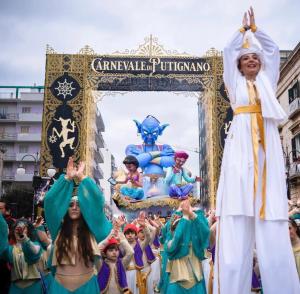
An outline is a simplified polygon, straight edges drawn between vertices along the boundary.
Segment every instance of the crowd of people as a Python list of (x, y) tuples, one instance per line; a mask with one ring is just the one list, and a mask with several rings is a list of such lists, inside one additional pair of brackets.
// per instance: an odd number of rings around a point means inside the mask
[[(40, 215), (33, 223), (23, 218), (16, 220), (12, 218), (4, 203), (0, 201), (0, 227), (1, 293), (91, 293), (106, 293), (110, 294), (121, 293), (147, 294), (156, 293), (213, 293), (217, 223), (216, 210), (204, 211), (191, 205), (189, 199), (182, 200), (176, 210), (167, 219), (153, 215), (148, 215), (142, 210), (130, 223), (123, 214), (109, 220), (103, 212), (104, 200), (102, 193), (92, 179), (84, 176), (84, 164), (80, 163), (76, 168), (72, 158), (69, 161), (66, 174), (61, 176), (55, 183), (46, 196), (44, 205), (46, 222)], [(290, 237), (300, 278), (300, 234), (296, 209), (291, 207), (292, 214), (289, 223)], [(263, 289), (256, 252), (254, 247), (252, 274), (252, 293), (262, 293)], [(74, 178), (81, 183), (74, 188)]]
[[(0, 203), (0, 247), (1, 293), (24, 294), (47, 293), (51, 294), (84, 293), (103, 293), (114, 294), (123, 293), (146, 294), (156, 293), (212, 294), (247, 294), (251, 293), (280, 294), (300, 294), (300, 273), (300, 200), (288, 204), (282, 151), (277, 124), (286, 117), (276, 98), (275, 92), (279, 74), (279, 51), (277, 45), (262, 31), (256, 27), (253, 8), (243, 16), (243, 25), (224, 49), (224, 79), (234, 116), (225, 145), (217, 196), (216, 210), (205, 211), (191, 205), (190, 200), (176, 187), (171, 188), (178, 198), (178, 208), (166, 219), (139, 212), (135, 219), (129, 221), (123, 214), (110, 220), (104, 214), (104, 197), (95, 182), (84, 174), (85, 164), (81, 162), (77, 166), (71, 156), (66, 169), (66, 174), (62, 174), (47, 193), (44, 200), (45, 221), (40, 217), (33, 223), (25, 219), (14, 220), (9, 214), (5, 203)], [(131, 158), (124, 164), (131, 165), (126, 181), (135, 182), (134, 188), (140, 188), (136, 161)], [(187, 158), (184, 154), (179, 154), (175, 166), (170, 169), (169, 173), (177, 174)], [(79, 184), (75, 188), (74, 181)]]

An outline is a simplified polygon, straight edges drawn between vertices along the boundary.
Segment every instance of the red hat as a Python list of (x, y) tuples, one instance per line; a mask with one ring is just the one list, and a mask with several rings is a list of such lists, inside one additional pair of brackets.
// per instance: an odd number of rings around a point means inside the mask
[(176, 158), (174, 159), (179, 158), (188, 159), (189, 155), (184, 151), (176, 151), (174, 157)]
[(106, 245), (103, 250), (103, 252), (106, 252), (109, 246), (114, 245), (119, 245), (118, 239), (117, 241), (116, 239), (112, 237), (112, 238), (109, 239), (107, 244)]
[(140, 227), (142, 226), (138, 227), (138, 232), (137, 230), (138, 233), (144, 230), (144, 227)]
[(127, 224), (125, 227), (123, 233), (124, 231), (124, 235), (125, 234), (127, 230), (131, 230), (135, 232), (137, 235), (138, 231), (138, 228), (133, 224)]

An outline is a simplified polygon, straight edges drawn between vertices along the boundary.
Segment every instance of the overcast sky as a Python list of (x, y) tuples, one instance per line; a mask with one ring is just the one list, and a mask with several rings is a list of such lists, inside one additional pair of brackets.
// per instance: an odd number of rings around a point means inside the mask
[[(300, 0), (259, 0), (253, 1), (235, 0), (88, 0), (0, 0), (0, 85), (44, 85), (46, 44), (50, 44), (57, 52), (76, 53), (87, 43), (99, 54), (108, 54), (118, 50), (136, 49), (149, 34), (153, 34), (165, 48), (200, 56), (213, 46), (220, 51), (236, 29), (240, 27), (243, 12), (252, 4), (255, 10), (257, 25), (263, 28), (274, 39), (281, 49), (293, 49), (300, 40)], [(148, 114), (154, 115), (163, 123), (171, 123), (159, 141), (169, 143), (178, 149), (196, 150), (198, 144), (197, 133), (197, 108), (196, 99), (191, 97), (177, 96), (172, 93), (140, 93), (128, 93), (123, 96), (105, 97), (100, 105), (106, 127), (104, 138), (119, 163), (124, 155), (124, 149), (128, 143), (140, 143), (140, 138), (136, 136), (136, 129), (132, 119), (142, 120)], [(197, 174), (197, 154), (191, 151), (190, 166), (193, 172)]]

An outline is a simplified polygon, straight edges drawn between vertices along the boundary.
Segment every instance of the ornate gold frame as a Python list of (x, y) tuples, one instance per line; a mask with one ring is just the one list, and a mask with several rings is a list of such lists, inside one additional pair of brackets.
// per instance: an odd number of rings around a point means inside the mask
[[(98, 55), (89, 46), (85, 46), (76, 54), (62, 54), (56, 53), (54, 49), (47, 45), (46, 54), (46, 63), (45, 86), (42, 137), (40, 174), (45, 176), (47, 170), (52, 163), (52, 159), (47, 142), (47, 130), (52, 121), (55, 110), (61, 103), (51, 93), (50, 88), (53, 82), (60, 76), (67, 72), (79, 83), (81, 89), (77, 97), (67, 103), (73, 108), (73, 114), (80, 129), (79, 136), (79, 148), (75, 149), (74, 160), (83, 160), (87, 162), (87, 174), (91, 175), (93, 167), (93, 148), (91, 142), (95, 140), (93, 128), (95, 121), (96, 102), (101, 99), (106, 95), (114, 95), (115, 91), (96, 92), (99, 74), (92, 70), (90, 66), (93, 59)], [(196, 82), (200, 82), (203, 84), (204, 92), (192, 92), (205, 109), (206, 136), (206, 142), (207, 158), (206, 158), (208, 169), (207, 173), (208, 192), (211, 206), (215, 206), (215, 199), (222, 155), (222, 148), (219, 143), (219, 138), (220, 130), (224, 125), (224, 121), (229, 104), (220, 94), (220, 88), (223, 82), (222, 77), (223, 67), (221, 53), (214, 49), (210, 49), (203, 57), (209, 59), (212, 66), (211, 71), (202, 75), (193, 77), (189, 76), (191, 83)], [(134, 50), (126, 50), (123, 52), (116, 51), (110, 56), (118, 56), (165, 57), (163, 56), (188, 58), (192, 56), (184, 52), (180, 53), (176, 51), (165, 50), (163, 46), (159, 44), (157, 39), (151, 35), (145, 38), (144, 43)], [(119, 75), (116, 73), (102, 76), (108, 79)], [(186, 95), (186, 92), (175, 93)], [(186, 74), (181, 77), (187, 79)], [(158, 74), (155, 78), (161, 78)]]

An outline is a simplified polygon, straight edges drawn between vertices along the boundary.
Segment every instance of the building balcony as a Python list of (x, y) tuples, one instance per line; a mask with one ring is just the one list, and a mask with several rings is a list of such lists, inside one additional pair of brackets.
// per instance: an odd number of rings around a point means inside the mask
[(100, 163), (104, 163), (104, 158), (102, 153), (99, 148), (96, 150), (95, 149), (94, 155), (94, 159), (97, 164)]
[(8, 152), (4, 153), (3, 160), (6, 161), (15, 161), (17, 156), (16, 153), (6, 153)]
[(12, 142), (16, 141), (17, 137), (17, 134), (15, 133), (6, 132), (4, 133), (0, 133), (0, 142)]
[(103, 179), (104, 177), (103, 178), (103, 173), (102, 168), (101, 170), (98, 166), (97, 168), (93, 168), (93, 177), (96, 179)]
[(41, 140), (41, 133), (39, 132), (37, 133), (22, 133), (17, 135), (17, 140), (21, 142), (40, 142)]
[(105, 132), (105, 127), (104, 122), (102, 118), (101, 114), (100, 112), (96, 114), (96, 124), (98, 131), (103, 132)]
[(291, 180), (300, 178), (300, 163), (294, 162), (296, 163), (291, 164), (291, 166), (289, 172), (289, 179)]
[(42, 122), (42, 113), (20, 113), (19, 116), (19, 120), (23, 122)]
[(0, 123), (1, 121), (6, 122), (15, 122), (19, 120), (19, 116), (18, 113), (3, 113), (1, 114), (0, 115)]
[(40, 92), (21, 92), (21, 99), (19, 100), (26, 102), (42, 102), (44, 98), (44, 93)]
[(295, 117), (296, 115), (300, 113), (300, 97), (298, 97), (294, 99), (289, 105), (289, 119), (291, 119)]
[(103, 137), (101, 133), (96, 133), (95, 136), (95, 141), (98, 148), (103, 148), (104, 146), (104, 141)]
[(6, 173), (4, 172), (2, 176), (2, 181), (11, 182), (15, 180), (15, 175), (10, 173)]
[(15, 174), (14, 179), (15, 181), (20, 182), (32, 182), (33, 178), (33, 174), (26, 174), (26, 173), (22, 175)]

